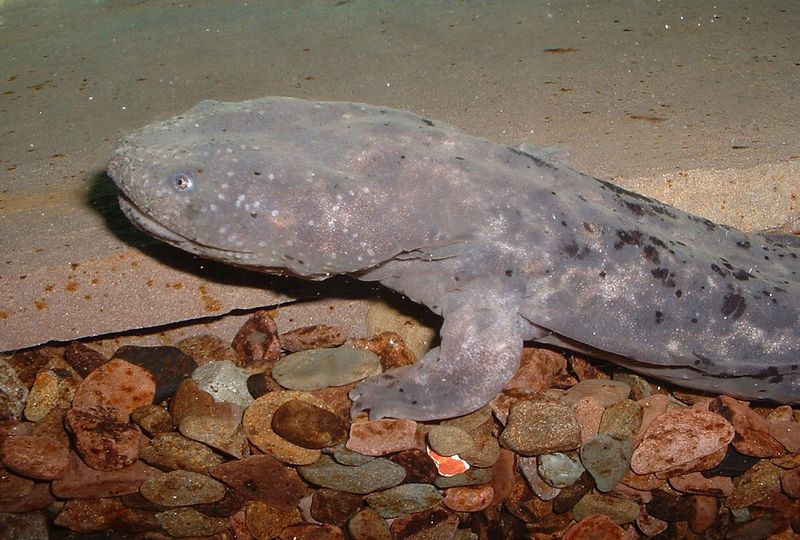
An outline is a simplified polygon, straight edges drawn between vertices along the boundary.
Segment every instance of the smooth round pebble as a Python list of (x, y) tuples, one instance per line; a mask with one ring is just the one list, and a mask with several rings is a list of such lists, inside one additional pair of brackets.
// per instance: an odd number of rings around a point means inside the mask
[(272, 376), (282, 387), (292, 390), (308, 391), (321, 389), (332, 386), (343, 386), (380, 373), (381, 369), (379, 357), (370, 351), (345, 347), (340, 347), (331, 349), (315, 349), (302, 351), (288, 355), (277, 362), (272, 371)]
[(520, 454), (528, 456), (577, 449), (581, 442), (581, 429), (570, 407), (556, 403), (527, 401), (517, 401), (510, 408), (506, 427), (501, 434), (500, 441), (501, 445)]
[(443, 499), (438, 489), (429, 484), (403, 484), (377, 493), (372, 493), (366, 497), (367, 504), (375, 510), (378, 514), (387, 519), (394, 518), (401, 515), (420, 512), (434, 507)]
[(105, 471), (121, 469), (137, 461), (141, 432), (137, 426), (129, 422), (121, 420), (121, 414), (118, 410), (105, 406), (98, 406), (86, 409), (73, 408), (67, 411), (64, 417), (67, 426), (74, 436), (76, 449), (85, 462), (92, 468)]
[(249, 456), (242, 459), (229, 461), (214, 467), (210, 471), (211, 475), (224, 482), (250, 499), (257, 499), (283, 511), (289, 512), (295, 509), (300, 500), (307, 495), (308, 489), (295, 470), (285, 466), (271, 455), (259, 455)]
[(603, 413), (598, 431), (599, 433), (608, 435), (619, 440), (630, 439), (637, 433), (641, 426), (643, 415), (643, 409), (641, 405), (635, 401), (628, 399), (624, 399), (610, 405)]
[(7, 436), (0, 444), (0, 456), (4, 465), (9, 469), (26, 477), (42, 480), (49, 480), (59, 477), (69, 464), (69, 448), (55, 439), (45, 436), (29, 435)]
[(0, 357), (0, 420), (17, 420), (21, 419), (26, 405), (26, 401), (29, 393), (27, 386), (23, 383), (11, 365)]
[(548, 501), (553, 499), (559, 494), (560, 489), (554, 487), (545, 481), (540, 475), (538, 471), (537, 457), (519, 457), (517, 461), (519, 470), (527, 481), (530, 488), (538, 498), (544, 501)]
[(494, 496), (494, 490), (490, 484), (475, 486), (468, 486), (456, 487), (448, 489), (443, 500), (443, 504), (452, 510), (459, 512), (475, 512), (480, 511), (486, 508), (492, 503)]
[(607, 516), (601, 514), (587, 517), (574, 524), (564, 533), (563, 540), (584, 540), (588, 539), (605, 540), (624, 540), (626, 537), (626, 531), (614, 522)]
[(418, 447), (419, 445), (416, 439), (416, 434), (418, 425), (415, 421), (398, 419), (382, 419), (373, 421), (361, 421), (352, 423), (346, 445), (348, 449), (363, 455), (372, 456), (379, 456)]
[(144, 369), (155, 379), (155, 396), (151, 401), (155, 403), (160, 403), (174, 394), (179, 384), (191, 374), (197, 366), (197, 362), (191, 357), (176, 347), (168, 346), (160, 346), (148, 347), (129, 345), (124, 345), (115, 352), (111, 361), (121, 359)]
[(228, 529), (229, 523), (227, 519), (209, 517), (192, 508), (183, 507), (181, 508), (176, 508), (157, 513), (156, 518), (161, 527), (169, 534), (175, 537), (184, 537), (207, 536), (222, 533)]
[(442, 426), (440, 425), (431, 427), (427, 434), (428, 443), (433, 450), (439, 455), (446, 456), (460, 455), (466, 452), (476, 452), (476, 447), (475, 442), (471, 435), (463, 429), (456, 426)]
[(306, 448), (319, 449), (333, 446), (347, 439), (347, 423), (343, 418), (324, 408), (296, 399), (292, 399), (284, 403), (273, 413), (271, 426), (274, 432), (284, 439), (296, 445)]
[(392, 534), (386, 521), (374, 510), (370, 508), (365, 508), (357, 513), (347, 524), (348, 531), (354, 540), (392, 540)]
[(324, 453), (315, 463), (298, 467), (298, 471), (305, 480), (319, 486), (357, 494), (366, 494), (385, 489), (395, 486), (404, 480), (406, 473), (402, 467), (384, 458), (376, 458), (362, 465), (353, 467), (341, 465)]
[(620, 400), (627, 399), (630, 394), (631, 390), (630, 386), (620, 381), (604, 379), (586, 379), (568, 389), (561, 397), (561, 402), (566, 405), (572, 405), (584, 397), (590, 396), (594, 398), (605, 408)]
[(581, 461), (586, 470), (591, 474), (595, 481), (597, 489), (602, 492), (607, 492), (614, 488), (623, 478), (628, 470), (632, 453), (632, 447), (630, 439), (620, 440), (604, 434), (599, 434), (583, 443), (580, 449), (580, 455)]
[(584, 471), (584, 468), (581, 463), (573, 460), (565, 454), (559, 453), (544, 454), (537, 457), (538, 461), (538, 466), (537, 471), (540, 477), (553, 487), (558, 488), (563, 488), (574, 484)]
[(223, 462), (225, 460), (202, 443), (189, 439), (177, 433), (164, 433), (155, 437), (140, 449), (139, 454), (140, 459), (151, 465), (167, 471), (181, 469), (197, 473), (206, 473), (208, 469)]
[(465, 472), (447, 477), (440, 476), (435, 479), (434, 484), (439, 488), (448, 488), (462, 486), (478, 485), (488, 483), (492, 478), (492, 468), (471, 468)]
[(592, 493), (588, 493), (581, 498), (572, 508), (573, 517), (577, 522), (596, 514), (601, 514), (605, 515), (615, 523), (620, 525), (632, 522), (639, 516), (639, 507), (637, 503), (631, 500), (614, 497), (608, 495)]
[(230, 360), (224, 361), (212, 361), (198, 367), (192, 374), (192, 378), (197, 383), (199, 388), (208, 393), (218, 402), (231, 402), (245, 409), (254, 401), (247, 388), (247, 380), (250, 374), (245, 369), (238, 367)]
[(38, 373), (28, 395), (24, 413), (25, 418), (32, 422), (38, 422), (42, 420), (56, 407), (64, 409), (69, 407), (80, 382), (78, 378), (69, 374), (61, 375), (53, 370), (47, 370)]
[(219, 501), (225, 494), (226, 487), (220, 482), (204, 474), (196, 473), (184, 470), (177, 470), (151, 476), (142, 483), (140, 490), (141, 494), (149, 501), (166, 507), (188, 506)]
[(245, 508), (246, 523), (249, 531), (256, 539), (271, 539), (275, 537), (284, 529), (288, 526), (293, 524), (302, 522), (302, 517), (298, 509), (295, 508), (289, 511), (281, 510), (273, 507), (259, 500), (251, 500), (246, 503)]

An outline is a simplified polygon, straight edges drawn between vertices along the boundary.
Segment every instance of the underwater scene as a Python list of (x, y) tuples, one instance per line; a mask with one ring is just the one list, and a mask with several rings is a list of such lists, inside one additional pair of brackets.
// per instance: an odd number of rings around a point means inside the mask
[(0, 256), (0, 538), (419, 539), (790, 539), (800, 534), (800, 102), (800, 12), (794, 2), (577, 1), (201, 0), (0, 0)]

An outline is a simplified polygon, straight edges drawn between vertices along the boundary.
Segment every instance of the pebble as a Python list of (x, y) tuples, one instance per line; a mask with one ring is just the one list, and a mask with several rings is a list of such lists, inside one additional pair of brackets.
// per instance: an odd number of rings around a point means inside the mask
[(200, 365), (213, 361), (227, 360), (228, 361), (236, 361), (236, 355), (233, 349), (220, 338), (216, 336), (207, 334), (201, 334), (182, 339), (175, 344), (175, 347), (179, 349), (195, 360)]
[(139, 457), (145, 462), (166, 471), (181, 469), (197, 473), (206, 473), (211, 468), (224, 462), (223, 457), (217, 454), (203, 444), (185, 437), (178, 433), (163, 433), (153, 438), (139, 450)]
[(605, 410), (598, 400), (591, 396), (586, 396), (576, 401), (571, 407), (578, 422), (581, 428), (581, 441), (584, 442), (598, 433), (601, 421)]
[(643, 535), (648, 538), (654, 537), (666, 531), (669, 527), (669, 523), (649, 515), (644, 508), (640, 508), (640, 513), (635, 522), (636, 526)]
[(105, 471), (121, 469), (137, 461), (141, 433), (137, 426), (121, 419), (120, 411), (107, 406), (98, 405), (90, 408), (71, 408), (64, 416), (66, 424), (75, 439), (75, 448), (85, 462), (92, 468)]
[(131, 414), (131, 420), (135, 423), (150, 436), (155, 436), (162, 433), (166, 433), (171, 431), (173, 427), (173, 422), (168, 410), (160, 405), (151, 404), (136, 408)]
[(366, 320), (367, 335), (376, 336), (384, 332), (393, 332), (401, 336), (403, 341), (413, 353), (416, 358), (420, 358), (429, 350), (436, 336), (436, 330), (431, 326), (423, 323), (418, 319), (401, 312), (385, 303), (378, 301), (367, 311)]
[(444, 456), (450, 456), (459, 455), (465, 453), (474, 453), (476, 449), (475, 441), (467, 431), (459, 427), (455, 426), (438, 425), (430, 428), (427, 435), (428, 445), (438, 454)]
[(648, 428), (641, 443), (634, 452), (631, 461), (631, 469), (638, 474), (663, 471), (674, 469), (680, 465), (715, 453), (724, 449), (734, 436), (733, 427), (723, 418), (714, 412), (685, 408), (669, 410), (655, 419)]
[(523, 455), (537, 455), (575, 449), (581, 444), (581, 429), (572, 411), (568, 406), (552, 403), (528, 401), (520, 401), (513, 404), (510, 410), (506, 427), (501, 434), (500, 441), (501, 445)]
[(415, 484), (411, 483), (397, 486), (378, 492), (369, 494), (366, 498), (367, 504), (375, 510), (381, 517), (389, 519), (397, 517), (401, 515), (420, 512), (437, 506), (442, 500), (442, 496), (436, 488), (429, 484)]
[(301, 499), (308, 494), (308, 489), (294, 469), (286, 467), (272, 456), (264, 454), (251, 456), (218, 465), (209, 470), (212, 476), (230, 486), (244, 495), (248, 499), (260, 500), (276, 508), (288, 512), (295, 508)]
[(322, 523), (332, 524), (342, 526), (355, 515), (364, 499), (364, 496), (326, 488), (320, 488), (314, 492), (310, 508), (310, 514), (316, 520)]
[(196, 361), (178, 348), (170, 346), (144, 347), (126, 345), (117, 349), (109, 363), (117, 359), (121, 359), (138, 366), (150, 373), (155, 379), (155, 397), (149, 401), (156, 403), (160, 403), (173, 395), (181, 382), (188, 377), (197, 367)]
[(303, 350), (338, 347), (344, 344), (347, 338), (347, 333), (343, 328), (320, 324), (318, 325), (306, 326), (293, 329), (284, 333), (280, 334), (280, 342), (281, 346), (285, 351), (292, 352), (298, 352)]
[(293, 444), (306, 448), (319, 449), (333, 446), (346, 440), (348, 431), (346, 421), (336, 414), (324, 408), (297, 399), (293, 399), (285, 402), (273, 413), (271, 423), (272, 430), (279, 436)]
[(452, 456), (441, 456), (431, 449), (429, 448), (425, 451), (435, 463), (437, 474), (443, 477), (449, 477), (461, 474), (470, 469), (470, 464), (456, 455)]
[(73, 409), (89, 409), (95, 407), (103, 407), (112, 408), (118, 411), (120, 420), (126, 420), (132, 411), (137, 408), (152, 403), (155, 395), (156, 382), (152, 374), (144, 368), (121, 359), (113, 359), (96, 369), (81, 382), (76, 391), (72, 403)]
[(770, 426), (766, 419), (759, 415), (746, 404), (728, 396), (721, 396), (711, 401), (708, 409), (720, 415), (732, 424), (737, 436), (732, 442), (733, 447), (742, 454), (763, 458), (777, 457), (785, 453), (785, 447), (769, 434)]
[(222, 483), (206, 475), (184, 470), (177, 470), (149, 476), (141, 485), (140, 492), (150, 502), (167, 507), (188, 506), (219, 501), (225, 494), (225, 488)]
[(685, 475), (670, 477), (669, 482), (670, 486), (677, 491), (686, 493), (713, 496), (716, 497), (727, 497), (733, 492), (733, 482), (730, 477), (718, 476), (707, 478), (699, 472), (693, 472)]
[(188, 438), (205, 444), (235, 458), (240, 458), (250, 454), (250, 450), (246, 436), (240, 426), (240, 419), (243, 413), (239, 407), (231, 403), (222, 403), (228, 406), (228, 410), (222, 410), (215, 416), (189, 416), (183, 419), (179, 426), (180, 433)]
[(340, 528), (333, 525), (325, 525), (306, 523), (287, 526), (274, 540), (345, 540), (344, 532)]
[(433, 459), (424, 451), (418, 448), (414, 448), (393, 454), (386, 458), (403, 467), (406, 472), (405, 482), (412, 483), (433, 483), (437, 474), (437, 468)]
[[(331, 455), (336, 462), (348, 466), (357, 466), (362, 465), (374, 459), (374, 457), (360, 454), (346, 448), (345, 444), (342, 443), (330, 448), (326, 449), (325, 453)], [(403, 453), (393, 455), (392, 457), (402, 454)]]
[(0, 531), (3, 531), (4, 537), (8, 539), (41, 540), (48, 540), (49, 538), (47, 519), (43, 513), (30, 512), (32, 513), (22, 514), (10, 513), (0, 514)]
[(281, 347), (278, 336), (277, 327), (268, 310), (262, 310), (255, 313), (243, 324), (232, 341), (232, 346), (237, 356), (237, 365), (247, 368), (250, 372), (259, 371), (269, 371), (281, 354)]
[(22, 513), (45, 509), (49, 507), (56, 502), (47, 483), (35, 483), (29, 491), (20, 497), (7, 502), (0, 502), (0, 517), (4, 512), (15, 513)]
[(537, 457), (519, 457), (517, 461), (518, 467), (533, 493), (540, 499), (544, 501), (552, 500), (559, 493), (560, 489), (554, 487), (547, 482), (539, 475), (538, 470)]
[(499, 458), (501, 449), (498, 440), (493, 434), (492, 430), (494, 426), (494, 422), (490, 422), (487, 430), (484, 428), (479, 428), (469, 433), (475, 443), (475, 449), (471, 451), (463, 451), (459, 456), (474, 467), (491, 467)]
[(780, 478), (782, 470), (771, 462), (764, 460), (757, 463), (751, 468), (733, 479), (733, 491), (725, 501), (726, 506), (730, 508), (744, 508), (770, 495), (780, 492), (781, 486)]
[(551, 486), (555, 488), (563, 488), (575, 483), (580, 476), (584, 473), (584, 466), (579, 462), (572, 459), (564, 453), (557, 452), (557, 453), (539, 455), (537, 468), (538, 476)]
[(781, 472), (780, 478), (782, 489), (787, 495), (795, 499), (800, 498), (800, 468), (796, 468)]
[(56, 524), (77, 533), (97, 533), (111, 528), (118, 534), (137, 532), (158, 527), (155, 517), (150, 513), (127, 508), (117, 499), (75, 499), (67, 501), (55, 519)]
[(0, 503), (6, 503), (11, 502), (30, 493), (34, 486), (34, 482), (30, 478), (25, 478), (3, 468), (0, 468)]
[(63, 370), (56, 371), (52, 370), (38, 372), (29, 393), (24, 411), (24, 417), (31, 422), (40, 422), (56, 408), (63, 410), (69, 408), (73, 399), (78, 386), (80, 382), (77, 376)]
[(359, 339), (351, 341), (353, 346), (373, 352), (379, 357), (382, 368), (385, 370), (406, 365), (410, 365), (416, 362), (418, 357), (406, 344), (402, 337), (398, 333), (386, 331), (379, 334), (369, 339)]
[(591, 491), (594, 486), (594, 480), (588, 472), (584, 472), (575, 483), (560, 490), (556, 497), (552, 499), (552, 511), (558, 514), (568, 511), (585, 495)]
[(553, 386), (554, 382), (566, 374), (567, 362), (563, 355), (549, 349), (525, 347), (522, 352), (520, 360), (520, 366), (516, 373), (505, 387), (505, 391), (515, 391), (530, 394), (540, 393)]
[(420, 445), (416, 437), (418, 425), (416, 421), (395, 419), (383, 419), (374, 421), (359, 421), (351, 424), (349, 436), (346, 443), (346, 448), (363, 455), (374, 456), (380, 456), (409, 449), (418, 448)]
[(315, 390), (332, 386), (343, 386), (380, 373), (381, 369), (379, 357), (374, 353), (361, 349), (345, 347), (330, 349), (317, 349), (302, 351), (288, 355), (277, 362), (272, 371), (272, 376), (282, 387), (292, 390), (306, 391)]
[(164, 511), (156, 514), (156, 518), (159, 524), (168, 534), (178, 537), (184, 537), (207, 536), (222, 533), (228, 529), (228, 520), (221, 518), (213, 518), (205, 515), (190, 507), (180, 507)]
[(641, 405), (635, 401), (628, 399), (624, 399), (611, 404), (604, 412), (598, 429), (598, 433), (607, 435), (616, 439), (621, 440), (632, 439), (641, 427), (643, 416), (643, 410)]
[(628, 470), (632, 454), (632, 447), (630, 439), (620, 440), (606, 434), (601, 433), (582, 444), (579, 452), (581, 461), (586, 470), (591, 474), (595, 481), (596, 487), (600, 492), (607, 492), (614, 488), (623, 478)]
[(325, 409), (333, 413), (332, 408), (323, 401), (307, 393), (292, 391), (274, 391), (266, 394), (257, 399), (246, 409), (242, 421), (244, 432), (250, 442), (262, 452), (272, 454), (281, 461), (294, 465), (306, 465), (314, 462), (319, 458), (320, 450), (301, 447), (288, 441), (274, 432), (272, 428), (272, 419), (274, 414), (282, 405), (291, 400), (299, 400), (317, 407)]
[(158, 469), (150, 466), (141, 461), (136, 461), (131, 465), (118, 470), (104, 471), (91, 468), (80, 459), (75, 453), (71, 453), (68, 467), (59, 478), (52, 481), (52, 491), (54, 495), (62, 499), (73, 498), (89, 498), (112, 497), (137, 492), (145, 479), (152, 475), (159, 473)]
[(494, 498), (494, 490), (491, 485), (484, 484), (477, 486), (469, 486), (455, 487), (448, 489), (443, 500), (443, 504), (452, 510), (459, 512), (478, 512), (490, 506)]
[(698, 534), (702, 533), (714, 525), (719, 515), (720, 504), (719, 499), (713, 497), (696, 495), (690, 498), (690, 506), (687, 520), (692, 531)]
[(769, 422), (769, 434), (784, 447), (789, 453), (796, 453), (800, 452), (800, 423), (792, 420), (775, 420)]
[(633, 442), (634, 447), (638, 446), (645, 432), (652, 422), (652, 421), (666, 412), (670, 400), (668, 396), (664, 394), (657, 394), (643, 399), (638, 402), (642, 409), (642, 420), (638, 432), (634, 435)]
[(583, 540), (587, 539), (606, 540), (624, 540), (627, 536), (625, 530), (615, 523), (612, 519), (605, 515), (600, 514), (587, 517), (582, 519), (573, 525), (564, 533), (563, 540)]
[(41, 480), (51, 480), (59, 477), (66, 469), (69, 463), (69, 447), (50, 437), (33, 435), (19, 435), (5, 438), (0, 445), (0, 456), (5, 467), (26, 477)]
[(605, 379), (586, 379), (571, 387), (562, 395), (561, 400), (563, 404), (571, 406), (579, 400), (585, 397), (590, 396), (594, 398), (600, 403), (603, 408), (607, 408), (614, 403), (628, 398), (630, 394), (631, 388), (623, 382)]
[(77, 373), (81, 378), (85, 378), (93, 371), (109, 360), (101, 353), (84, 344), (77, 342), (72, 342), (66, 348), (64, 352), (64, 359)]
[(18, 420), (22, 418), (25, 407), (28, 394), (28, 389), (12, 366), (4, 359), (0, 358), (0, 420)]
[(492, 468), (472, 468), (463, 473), (447, 477), (441, 476), (437, 477), (434, 482), (435, 486), (442, 489), (461, 486), (467, 486), (484, 484), (490, 482), (492, 478)]
[(685, 520), (691, 510), (691, 497), (687, 497), (672, 491), (668, 491), (657, 489), (652, 492), (652, 500), (645, 505), (646, 510), (649, 515), (668, 522), (675, 522)]
[(356, 514), (347, 524), (347, 528), (353, 540), (392, 540), (393, 536), (386, 521), (381, 517), (372, 509), (367, 507)]
[(572, 508), (573, 518), (579, 522), (584, 519), (596, 514), (603, 514), (616, 524), (620, 525), (632, 522), (639, 516), (639, 506), (633, 501), (602, 494), (592, 493), (586, 493)]
[(274, 538), (287, 527), (293, 524), (302, 523), (302, 517), (299, 511), (295, 508), (291, 510), (283, 510), (275, 508), (259, 500), (252, 500), (247, 502), (244, 508), (247, 531), (250, 534), (257, 540), (269, 540)]
[(319, 486), (357, 494), (366, 494), (396, 486), (405, 479), (406, 472), (401, 466), (383, 458), (376, 458), (360, 466), (345, 466), (336, 462), (330, 457), (323, 454), (317, 461), (309, 465), (300, 466), (297, 470), (304, 479)]
[(449, 511), (439, 508), (435, 508), (427, 511), (399, 516), (392, 521), (390, 529), (395, 538), (406, 540), (437, 540), (454, 538), (459, 522), (458, 517)]
[(249, 374), (246, 370), (236, 366), (229, 360), (224, 361), (211, 361), (198, 367), (192, 374), (192, 378), (197, 383), (199, 388), (212, 396), (216, 402), (229, 402), (246, 409), (253, 401), (247, 387), (247, 381)]
[(439, 425), (444, 426), (453, 426), (458, 427), (468, 432), (472, 432), (481, 428), (485, 430), (488, 426), (488, 431), (491, 432), (494, 425), (492, 418), (492, 406), (488, 404), (473, 412), (466, 415), (441, 421)]
[(176, 391), (169, 404), (169, 410), (174, 424), (179, 425), (183, 419), (189, 416), (215, 416), (223, 405), (217, 404), (212, 396), (199, 388), (198, 384), (192, 378), (188, 378), (181, 382)]

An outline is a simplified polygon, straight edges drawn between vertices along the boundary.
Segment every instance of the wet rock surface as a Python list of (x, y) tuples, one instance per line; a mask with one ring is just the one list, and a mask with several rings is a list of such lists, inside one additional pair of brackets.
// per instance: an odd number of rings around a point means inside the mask
[(0, 528), (12, 537), (89, 539), (99, 534), (154, 540), (170, 538), (437, 539), (728, 538), (792, 538), (800, 534), (800, 413), (788, 406), (763, 407), (722, 396), (708, 398), (682, 393), (669, 394), (628, 373), (609, 374), (591, 362), (544, 349), (525, 349), (519, 374), (492, 404), (463, 417), (436, 422), (348, 417), (350, 384), (381, 368), (412, 363), (430, 345), (430, 336), (419, 328), (410, 347), (402, 340), (400, 327), (376, 323), (373, 337), (348, 336), (335, 326), (297, 326), (282, 333), (267, 311), (258, 311), (228, 344), (215, 336), (193, 336), (171, 347), (123, 347), (107, 358), (87, 343), (25, 351), (0, 359), (0, 507)]

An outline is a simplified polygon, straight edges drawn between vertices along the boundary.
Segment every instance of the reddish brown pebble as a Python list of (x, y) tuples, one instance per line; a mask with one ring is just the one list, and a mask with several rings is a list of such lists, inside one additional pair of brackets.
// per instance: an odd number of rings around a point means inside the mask
[(370, 508), (365, 508), (357, 513), (348, 523), (347, 527), (350, 534), (354, 540), (392, 540), (392, 536), (387, 523), (376, 511)]
[(669, 397), (664, 394), (657, 394), (638, 401), (641, 407), (643, 412), (641, 424), (638, 432), (634, 435), (633, 442), (634, 447), (638, 446), (646, 430), (655, 419), (666, 412), (669, 401)]
[(201, 443), (187, 438), (177, 433), (164, 433), (155, 437), (140, 449), (139, 457), (147, 463), (166, 471), (181, 469), (199, 473), (206, 473), (208, 469), (224, 462), (223, 458)]
[(658, 489), (652, 492), (652, 498), (650, 502), (646, 504), (646, 509), (648, 514), (659, 519), (670, 522), (683, 521), (689, 514), (691, 506), (691, 498), (687, 496), (670, 491), (666, 491)]
[(170, 346), (142, 347), (130, 345), (119, 347), (111, 359), (117, 358), (125, 360), (142, 368), (149, 372), (155, 377), (156, 388), (154, 403), (160, 403), (173, 395), (181, 381), (188, 377), (197, 367), (195, 360), (178, 348)]
[(119, 533), (133, 533), (151, 529), (157, 529), (158, 525), (152, 512), (130, 509), (121, 504), (120, 500), (99, 498), (101, 499), (75, 499), (67, 501), (55, 519), (55, 524), (78, 533), (89, 533), (113, 530)]
[(437, 473), (436, 464), (426, 452), (418, 448), (414, 448), (393, 454), (386, 457), (391, 461), (401, 466), (406, 472), (405, 482), (410, 483), (431, 483), (435, 480)]
[(344, 532), (338, 526), (322, 524), (324, 525), (306, 523), (302, 524), (291, 525), (284, 529), (276, 538), (276, 540), (345, 540)]
[(564, 356), (548, 349), (525, 347), (522, 352), (519, 368), (514, 376), (505, 387), (505, 391), (518, 391), (528, 393), (536, 393), (541, 392), (553, 386), (554, 381), (566, 371), (567, 362)]
[(791, 453), (795, 453), (800, 452), (800, 423), (792, 420), (777, 420), (769, 422), (769, 434)]
[(295, 508), (289, 511), (280, 510), (268, 505), (261, 501), (254, 500), (247, 502), (244, 508), (246, 524), (249, 533), (257, 540), (269, 540), (274, 538), (283, 530), (290, 525), (303, 522), (300, 512)]
[(477, 486), (466, 486), (456, 487), (448, 489), (443, 500), (443, 504), (452, 510), (459, 512), (477, 512), (482, 510), (490, 505), (494, 497), (494, 489), (488, 484)]
[(341, 526), (354, 516), (364, 498), (363, 496), (326, 488), (319, 488), (314, 492), (310, 509), (310, 513), (313, 518), (323, 523), (331, 524)]
[(631, 388), (626, 384), (619, 381), (592, 378), (583, 380), (566, 391), (561, 398), (561, 402), (566, 405), (572, 405), (583, 397), (590, 396), (594, 397), (605, 409), (614, 403), (628, 398)]
[(93, 468), (105, 471), (121, 469), (133, 463), (138, 458), (138, 448), (141, 434), (137, 426), (120, 419), (120, 414), (118, 410), (105, 406), (96, 406), (91, 408), (81, 409), (73, 408), (66, 412), (65, 419), (67, 426), (74, 436), (76, 449), (86, 463)]
[(581, 442), (581, 429), (571, 409), (567, 406), (553, 403), (529, 401), (518, 401), (513, 404), (510, 410), (506, 427), (500, 437), (501, 445), (522, 455), (530, 456), (577, 449)]
[(384, 419), (380, 420), (356, 422), (351, 425), (349, 437), (346, 444), (347, 449), (365, 455), (378, 456), (419, 447), (416, 437), (417, 423), (411, 420)]
[(200, 365), (212, 361), (228, 360), (232, 362), (236, 361), (235, 351), (220, 338), (216, 336), (207, 334), (202, 334), (183, 339), (176, 343), (175, 346), (192, 358)]
[(203, 474), (182, 470), (177, 470), (169, 472), (152, 475), (141, 484), (140, 491), (145, 498), (156, 504), (169, 507), (212, 503), (220, 500), (225, 494), (225, 488), (222, 483)]
[(272, 428), (275, 433), (293, 444), (306, 448), (319, 449), (333, 446), (347, 439), (347, 422), (336, 414), (328, 410), (300, 400), (292, 399), (282, 404), (275, 412), (272, 417)]
[(61, 358), (61, 352), (57, 348), (46, 346), (31, 349), (14, 353), (10, 358), (4, 357), (8, 364), (13, 368), (18, 378), (23, 382), (26, 387), (30, 388), (38, 372), (48, 369), (48, 366), (53, 364)]
[(569, 528), (564, 534), (563, 540), (624, 540), (626, 537), (626, 531), (621, 527), (615, 523), (607, 516), (602, 514), (588, 517), (583, 519)]
[(737, 435), (733, 440), (732, 444), (736, 450), (743, 454), (763, 458), (776, 457), (785, 453), (785, 448), (769, 434), (769, 423), (746, 404), (728, 396), (721, 396), (711, 401), (708, 409), (722, 416), (732, 424)]
[(393, 520), (390, 529), (394, 536), (406, 540), (432, 540), (444, 538), (452, 538), (459, 523), (457, 516), (443, 509), (434, 509), (416, 513), (403, 515)]
[(337, 347), (345, 343), (347, 336), (346, 332), (343, 328), (320, 324), (293, 329), (280, 335), (280, 343), (283, 349), (290, 352), (320, 348), (328, 348)]
[(9, 502), (24, 496), (32, 490), (34, 483), (31, 479), (25, 478), (3, 468), (0, 468), (0, 503), (4, 503)]
[(90, 498), (111, 497), (136, 492), (144, 480), (151, 475), (158, 473), (158, 470), (140, 461), (136, 462), (125, 468), (113, 471), (101, 471), (91, 468), (82, 461), (75, 453), (71, 453), (69, 465), (60, 478), (53, 481), (52, 485), (53, 493), (60, 498)]
[[(31, 512), (35, 510), (45, 509), (56, 501), (52, 494), (48, 483), (37, 483), (27, 492), (23, 495), (7, 502), (0, 502), (0, 516), (3, 513), (20, 513)], [(0, 475), (5, 474), (0, 471)]]
[(692, 531), (697, 534), (701, 534), (711, 527), (717, 519), (719, 512), (720, 502), (719, 498), (699, 495), (689, 496), (689, 513), (686, 518)]
[(631, 469), (638, 474), (643, 474), (671, 469), (679, 465), (714, 453), (725, 447), (734, 437), (733, 427), (719, 415), (708, 411), (684, 408), (668, 411), (653, 421), (645, 433), (641, 443), (634, 452), (631, 461)]
[(573, 518), (578, 521), (596, 514), (602, 514), (610, 518), (614, 523), (621, 524), (629, 523), (635, 520), (639, 514), (639, 508), (637, 504), (632, 501), (598, 493), (586, 493), (575, 505), (572, 509)]
[(72, 342), (66, 348), (64, 352), (65, 361), (83, 378), (87, 377), (91, 373), (109, 360), (102, 354), (88, 346), (77, 342)]
[(780, 476), (781, 484), (783, 491), (789, 496), (796, 499), (800, 498), (800, 467), (782, 472)]
[(49, 480), (59, 477), (69, 464), (69, 448), (58, 441), (46, 436), (25, 435), (9, 437), (3, 440), (0, 449), (3, 464), (11, 470), (26, 477), (43, 480)]
[(733, 482), (729, 477), (717, 476), (706, 478), (699, 472), (693, 472), (688, 474), (673, 477), (669, 479), (669, 484), (676, 490), (681, 492), (719, 497), (726, 497), (731, 494), (733, 487)]
[(192, 415), (184, 417), (178, 426), (181, 434), (193, 440), (201, 442), (234, 457), (239, 458), (250, 454), (249, 445), (240, 424), (242, 416), (242, 408), (227, 401), (216, 404), (213, 416), (198, 416)]
[(291, 511), (307, 493), (308, 489), (295, 470), (284, 466), (272, 456), (266, 455), (251, 456), (235, 461), (230, 461), (217, 466), (210, 470), (212, 475), (242, 493), (249, 499), (257, 499), (284, 511)]
[(79, 386), (72, 403), (72, 408), (87, 409), (94, 407), (109, 407), (119, 411), (120, 418), (126, 419), (134, 409), (152, 403), (155, 395), (155, 380), (153, 376), (148, 370), (120, 359), (114, 359), (102, 365), (87, 376)]
[(154, 436), (161, 433), (166, 433), (171, 431), (173, 427), (173, 422), (168, 410), (160, 405), (151, 404), (135, 409), (131, 414), (131, 420), (151, 436)]
[(243, 324), (232, 341), (232, 347), (236, 354), (236, 364), (241, 367), (256, 369), (269, 372), (272, 366), (280, 356), (281, 348), (275, 323), (267, 310), (263, 310), (255, 313)]
[(585, 396), (574, 403), (571, 407), (578, 422), (581, 428), (581, 442), (584, 442), (597, 434), (603, 414), (605, 410), (597, 399), (592, 396)]
[(417, 361), (417, 356), (406, 344), (403, 338), (398, 333), (388, 331), (381, 333), (370, 339), (355, 340), (352, 345), (365, 349), (374, 353), (379, 356), (382, 369), (386, 370), (396, 367), (413, 364)]

